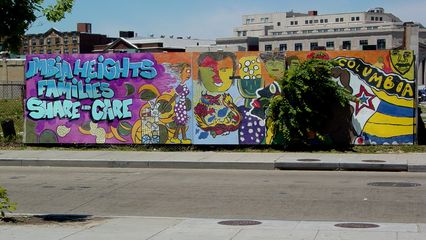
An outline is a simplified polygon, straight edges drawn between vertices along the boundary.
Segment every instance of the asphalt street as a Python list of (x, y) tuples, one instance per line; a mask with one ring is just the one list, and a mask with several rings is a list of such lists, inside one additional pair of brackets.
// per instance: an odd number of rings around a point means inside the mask
[(0, 167), (0, 184), (8, 189), (11, 199), (19, 204), (17, 213), (58, 213), (87, 214), (99, 216), (143, 216), (197, 218), (236, 218), (247, 219), (340, 221), (414, 223), (426, 222), (426, 173), (390, 172), (349, 172), (326, 171), (320, 172), (310, 171), (212, 170), (153, 169), (73, 168), (25, 167)]

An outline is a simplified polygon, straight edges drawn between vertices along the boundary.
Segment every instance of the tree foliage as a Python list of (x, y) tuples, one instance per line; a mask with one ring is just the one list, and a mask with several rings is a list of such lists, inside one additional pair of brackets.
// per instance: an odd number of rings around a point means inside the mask
[(301, 64), (298, 68), (293, 71), (288, 71), (280, 83), (282, 88), (282, 94), (272, 99), (268, 113), (274, 132), (274, 141), (277, 143), (283, 143), (289, 147), (296, 147), (309, 145), (310, 141), (314, 140), (317, 142), (325, 143), (327, 139), (325, 137), (327, 134), (325, 126), (330, 122), (335, 110), (334, 106), (339, 105), (342, 107), (348, 106), (351, 95), (342, 87), (332, 80), (331, 72), (335, 65), (333, 61), (317, 59), (309, 59)]
[(65, 13), (70, 13), (74, 2), (74, 0), (56, 0), (55, 4), (46, 6), (44, 6), (44, 0), (0, 0), (0, 42), (3, 42), (3, 48), (16, 53), (21, 45), (22, 37), (34, 21), (41, 17), (45, 16), (48, 21), (56, 22), (59, 21), (65, 17)]
[(0, 219), (5, 217), (5, 212), (11, 212), (16, 210), (16, 203), (10, 201), (7, 194), (7, 190), (3, 188), (0, 185)]

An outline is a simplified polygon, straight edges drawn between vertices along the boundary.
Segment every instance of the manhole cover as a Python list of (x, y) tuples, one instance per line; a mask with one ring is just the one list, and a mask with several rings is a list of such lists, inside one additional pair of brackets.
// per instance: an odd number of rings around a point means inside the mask
[(383, 160), (362, 160), (362, 162), (373, 163), (383, 163), (387, 161)]
[(318, 162), (322, 160), (318, 159), (299, 159), (296, 161), (303, 162)]
[(245, 226), (258, 225), (262, 224), (262, 223), (258, 221), (246, 220), (230, 220), (226, 221), (222, 221), (217, 223), (221, 225), (238, 226)]
[(417, 183), (397, 182), (374, 182), (366, 184), (370, 186), (385, 187), (418, 187), (422, 185), (418, 183)]
[(376, 228), (380, 227), (380, 226), (376, 224), (364, 223), (342, 223), (334, 225), (334, 226), (342, 228)]

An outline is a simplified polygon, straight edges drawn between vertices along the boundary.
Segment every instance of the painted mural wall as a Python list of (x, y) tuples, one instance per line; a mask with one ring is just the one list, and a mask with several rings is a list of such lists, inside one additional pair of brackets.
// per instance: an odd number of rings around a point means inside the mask
[(34, 143), (163, 144), (271, 144), (273, 136), (267, 114), (270, 98), (281, 93), (277, 81), (287, 71), (308, 58), (336, 59), (338, 66), (333, 72), (336, 81), (352, 93), (357, 101), (351, 102), (352, 126), (349, 130), (353, 144), (413, 144), (415, 135), (414, 84), (414, 59), (411, 51), (380, 51), (358, 52), (300, 52), (274, 53), (251, 52), (185, 53), (161, 53), (65, 55), (35, 55), (27, 56), (26, 68), (25, 131), (25, 143)]

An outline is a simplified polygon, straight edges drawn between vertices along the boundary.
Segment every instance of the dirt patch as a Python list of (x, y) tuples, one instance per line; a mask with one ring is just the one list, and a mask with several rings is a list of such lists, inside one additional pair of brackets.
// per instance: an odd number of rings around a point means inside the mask
[(108, 219), (100, 217), (95, 217), (88, 215), (72, 215), (52, 214), (47, 215), (34, 215), (12, 216), (0, 219), (0, 225), (44, 225), (48, 224), (53, 225), (57, 224), (60, 225), (68, 225), (83, 224), (83, 225), (96, 223)]

